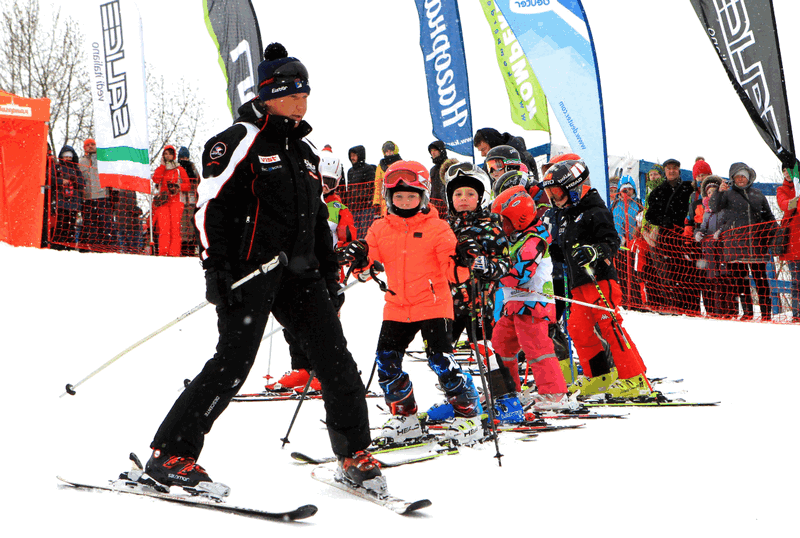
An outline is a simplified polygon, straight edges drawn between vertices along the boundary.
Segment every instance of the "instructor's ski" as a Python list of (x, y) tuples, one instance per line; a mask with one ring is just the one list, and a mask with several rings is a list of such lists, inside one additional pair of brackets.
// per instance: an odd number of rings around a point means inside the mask
[(110, 481), (108, 486), (87, 484), (68, 480), (61, 477), (56, 477), (63, 483), (63, 487), (85, 490), (103, 491), (137, 495), (198, 508), (223, 512), (252, 518), (273, 520), (292, 521), (312, 517), (317, 511), (317, 507), (313, 505), (305, 505), (289, 511), (281, 512), (270, 512), (258, 509), (248, 508), (230, 505), (220, 500), (198, 495), (163, 493), (159, 492), (152, 488), (139, 483), (124, 479)]
[(341, 480), (337, 480), (335, 476), (335, 472), (332, 468), (324, 466), (319, 466), (312, 471), (311, 476), (316, 480), (344, 491), (383, 507), (389, 509), (398, 514), (405, 515), (424, 508), (431, 506), (431, 501), (427, 499), (423, 499), (415, 501), (407, 501), (389, 494), (380, 495), (368, 489)]
[[(454, 446), (443, 446), (432, 443), (422, 443), (415, 445), (410, 445), (384, 450), (379, 450), (371, 451), (371, 455), (382, 454), (394, 455), (397, 454), (405, 454), (402, 451), (425, 447), (430, 449), (417, 455), (393, 459), (381, 459), (375, 458), (381, 468), (389, 468), (432, 460), (444, 455), (455, 455), (459, 453), (458, 447)], [(337, 461), (335, 457), (315, 458), (300, 452), (292, 452), (291, 456), (294, 460), (302, 463), (320, 465)], [(432, 449), (435, 445), (439, 448)]]

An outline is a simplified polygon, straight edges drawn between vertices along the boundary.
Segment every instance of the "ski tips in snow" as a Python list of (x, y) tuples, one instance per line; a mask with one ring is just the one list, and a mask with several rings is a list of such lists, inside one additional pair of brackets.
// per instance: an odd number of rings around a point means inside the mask
[(63, 487), (67, 487), (75, 489), (99, 491), (136, 495), (202, 509), (211, 510), (242, 516), (259, 519), (286, 521), (293, 521), (307, 518), (313, 516), (319, 510), (313, 505), (304, 505), (289, 511), (279, 512), (270, 512), (263, 510), (230, 505), (223, 501), (202, 496), (185, 494), (161, 493), (141, 484), (122, 479), (109, 481), (109, 485), (94, 485), (68, 480), (59, 476), (56, 478), (62, 482)]
[(335, 470), (326, 466), (318, 466), (312, 470), (311, 476), (316, 480), (361, 498), (388, 509), (400, 515), (406, 515), (422, 509), (431, 506), (432, 502), (428, 499), (422, 499), (414, 501), (408, 501), (389, 494), (380, 495), (368, 489), (336, 478)]

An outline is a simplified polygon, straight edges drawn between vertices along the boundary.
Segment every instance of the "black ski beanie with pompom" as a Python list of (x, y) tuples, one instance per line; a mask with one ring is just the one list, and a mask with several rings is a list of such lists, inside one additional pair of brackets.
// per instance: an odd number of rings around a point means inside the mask
[(258, 66), (259, 84), (259, 97), (262, 101), (266, 101), (298, 93), (310, 93), (307, 68), (296, 58), (289, 57), (285, 47), (279, 43), (271, 43), (264, 51), (264, 61)]

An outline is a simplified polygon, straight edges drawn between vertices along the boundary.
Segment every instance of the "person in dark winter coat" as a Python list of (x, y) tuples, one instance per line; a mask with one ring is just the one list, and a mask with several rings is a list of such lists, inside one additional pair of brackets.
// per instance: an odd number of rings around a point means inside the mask
[(484, 158), (490, 149), (499, 145), (509, 145), (516, 149), (519, 153), (522, 161), (526, 166), (531, 177), (536, 180), (539, 180), (538, 168), (534, 157), (527, 149), (523, 138), (514, 136), (508, 133), (501, 134), (496, 129), (490, 128), (483, 128), (476, 131), (473, 141), (474, 146), (480, 151)]
[(447, 213), (447, 207), (445, 189), (445, 184), (440, 178), (440, 172), (441, 166), (448, 158), (446, 147), (442, 141), (437, 140), (428, 145), (428, 150), (434, 165), (429, 172), (431, 180), (431, 202), (441, 214)]
[[(299, 340), (322, 387), (327, 427), (333, 452), (339, 459), (339, 477), (380, 492), (387, 488), (376, 462), (366, 450), (371, 442), (364, 386), (347, 344), (331, 297), (340, 290), (338, 261), (332, 245), (327, 206), (322, 202), (318, 152), (306, 138), (312, 128), (303, 120), (310, 90), (307, 69), (298, 59), (289, 57), (281, 44), (269, 44), (259, 68), (259, 96), (241, 106), (236, 123), (207, 142), (202, 157), (202, 174), (196, 219), (202, 242), (201, 258), (206, 278), (206, 298), (217, 307), (219, 338), (215, 355), (179, 396), (152, 440), (153, 454), (147, 464), (144, 477), (161, 484), (206, 489), (226, 496), (228, 487), (211, 481), (206, 471), (196, 463), (207, 433), (246, 380), (255, 358), (270, 314)], [(235, 288), (231, 285), (282, 253), (288, 255), (288, 262)]]
[(652, 191), (647, 201), (645, 218), (648, 223), (659, 227), (655, 247), (651, 252), (655, 261), (653, 268), (655, 278), (648, 288), (652, 293), (650, 300), (654, 302), (651, 306), (656, 309), (663, 308), (671, 312), (699, 312), (699, 290), (690, 290), (684, 285), (683, 276), (692, 271), (692, 263), (684, 257), (685, 240), (682, 236), (685, 219), (694, 189), (691, 182), (682, 182), (680, 174), (680, 162), (675, 159), (669, 159), (664, 162), (666, 180)]
[[(554, 207), (550, 222), (551, 229), (557, 232), (550, 248), (554, 261), (564, 263), (571, 298), (581, 302), (571, 304), (567, 330), (573, 340), (584, 374), (572, 385), (585, 396), (600, 393), (626, 398), (651, 395), (651, 387), (645, 375), (646, 369), (635, 345), (622, 325), (622, 319), (616, 307), (622, 298), (613, 261), (621, 242), (615, 228), (613, 216), (598, 192), (590, 186), (588, 169), (582, 161), (565, 161), (551, 166), (541, 183)], [(586, 306), (585, 304), (608, 305), (616, 311), (611, 313)], [(612, 383), (610, 354), (617, 368), (618, 380)]]
[(51, 243), (55, 245), (68, 246), (75, 246), (76, 241), (77, 223), (78, 214), (82, 210), (85, 185), (85, 180), (82, 173), (77, 154), (72, 146), (66, 145), (59, 152), (56, 166), (55, 203), (56, 219), (55, 228)]
[(358, 237), (365, 237), (366, 233), (376, 214), (372, 205), (373, 187), (376, 170), (376, 166), (365, 162), (366, 149), (361, 145), (351, 147), (348, 153), (349, 159), (352, 165), (347, 174), (347, 184), (340, 194), (343, 202), (350, 210), (354, 219)]
[(725, 277), (729, 280), (733, 293), (739, 296), (742, 303), (743, 319), (753, 319), (753, 306), (750, 290), (750, 275), (755, 283), (759, 299), (762, 320), (771, 319), (772, 313), (772, 304), (769, 283), (766, 271), (766, 264), (771, 259), (769, 247), (777, 227), (774, 216), (766, 198), (760, 190), (752, 186), (756, 178), (756, 172), (744, 163), (738, 162), (731, 165), (729, 172), (731, 183), (724, 182), (716, 193), (710, 196), (709, 205), (714, 212), (723, 212), (722, 223), (723, 261), (726, 265)]
[(703, 273), (706, 279), (703, 289), (703, 299), (707, 315), (734, 317), (739, 312), (733, 312), (731, 307), (735, 302), (730, 300), (725, 280), (721, 274), (721, 262), (720, 258), (721, 248), (720, 236), (721, 214), (713, 210), (710, 205), (710, 198), (719, 188), (723, 181), (718, 175), (707, 175), (700, 184), (702, 214), (700, 216), (700, 224), (694, 235), (694, 239), (700, 246), (702, 256), (697, 262), (697, 266)]

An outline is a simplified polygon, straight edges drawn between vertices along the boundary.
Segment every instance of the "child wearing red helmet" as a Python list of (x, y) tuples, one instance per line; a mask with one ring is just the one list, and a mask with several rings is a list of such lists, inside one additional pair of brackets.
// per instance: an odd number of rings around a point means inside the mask
[[(495, 298), (495, 324), (492, 342), (495, 351), (512, 371), (516, 371), (516, 355), (522, 349), (532, 372), (539, 392), (534, 397), (533, 410), (541, 411), (577, 408), (577, 403), (569, 399), (565, 380), (558, 362), (552, 340), (549, 336), (549, 325), (555, 321), (555, 303), (553, 298), (552, 265), (548, 249), (549, 235), (545, 226), (536, 216), (535, 203), (521, 184), (502, 191), (492, 204), (492, 211), (502, 216), (503, 228), (509, 240), (509, 251), (511, 258), (511, 269), (500, 281), (500, 286)], [(519, 405), (514, 396), (510, 398), (514, 405)], [(521, 390), (518, 384), (514, 390)]]
[(378, 380), (393, 416), (383, 427), (375, 442), (379, 444), (400, 443), (422, 437), (424, 433), (416, 413), (418, 409), (410, 378), (402, 368), (404, 353), (417, 334), (422, 333), (429, 366), (437, 374), (439, 382), (455, 412), (455, 419), (446, 432), (447, 436), (462, 444), (471, 444), (478, 440), (481, 433), (479, 397), (471, 376), (462, 370), (454, 360), (450, 328), (454, 315), (449, 279), (453, 276), (456, 238), (446, 221), (440, 219), (435, 208), (429, 206), (430, 181), (427, 169), (416, 161), (399, 161), (386, 168), (383, 188), (388, 214), (370, 225), (365, 241), (354, 241), (344, 249), (342, 260), (353, 262), (355, 269), (371, 266), (374, 260), (384, 265), (389, 290), (385, 295), (384, 315), (376, 353)]

